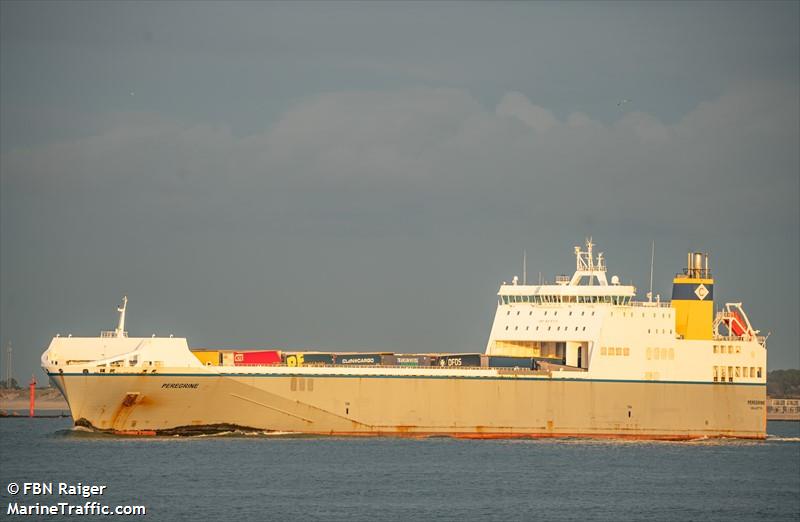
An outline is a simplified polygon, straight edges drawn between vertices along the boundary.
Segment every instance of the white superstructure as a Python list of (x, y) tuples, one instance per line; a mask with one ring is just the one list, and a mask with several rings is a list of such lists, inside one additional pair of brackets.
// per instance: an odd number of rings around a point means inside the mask
[[(656, 301), (635, 301), (636, 287), (620, 284), (618, 276), (613, 276), (609, 285), (603, 254), (593, 255), (594, 244), (588, 239), (585, 251), (575, 246), (576, 269), (572, 277), (558, 276), (554, 284), (518, 285), (516, 277), (511, 284), (503, 284), (498, 293), (498, 307), (486, 349), (488, 355), (528, 356), (562, 359), (566, 366), (583, 370), (580, 375), (570, 374), (570, 378), (712, 382), (724, 379), (728, 382), (766, 382), (766, 341), (752, 329), (739, 303), (728, 303), (724, 311), (718, 313), (709, 339), (687, 339), (676, 330), (676, 303)], [(734, 335), (729, 327), (731, 318), (744, 322), (742, 335)]]

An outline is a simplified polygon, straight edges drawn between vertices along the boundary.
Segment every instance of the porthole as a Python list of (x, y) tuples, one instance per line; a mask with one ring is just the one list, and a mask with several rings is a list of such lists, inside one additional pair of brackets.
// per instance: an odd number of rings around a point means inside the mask
[(507, 315), (510, 315), (510, 311), (507, 311)]
[(532, 315), (532, 311), (530, 311), (529, 314), (529, 316)]
[(518, 326), (515, 326), (515, 330), (518, 330)]
[(548, 331), (552, 330), (551, 329), (551, 326), (548, 326)]
[(518, 315), (519, 317), (520, 313), (518, 310), (516, 315)]
[(544, 313), (545, 317), (548, 313), (546, 310)]
[(594, 310), (591, 314), (593, 317), (595, 314)]
[(586, 329), (585, 325), (582, 329), (584, 332)]
[(509, 326), (507, 326), (506, 325), (505, 330), (508, 330), (509, 328)]

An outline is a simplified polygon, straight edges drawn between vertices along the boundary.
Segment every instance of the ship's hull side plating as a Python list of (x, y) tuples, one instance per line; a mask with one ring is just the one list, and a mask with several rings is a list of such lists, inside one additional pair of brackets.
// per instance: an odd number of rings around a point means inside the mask
[(421, 436), (444, 435), (473, 438), (603, 436), (677, 440), (705, 437), (765, 438), (765, 387), (761, 385), (721, 383), (643, 382), (500, 377), (372, 376), (268, 375), (135, 375), (115, 374), (111, 375), (51, 375), (66, 391), (76, 423), (104, 431), (133, 434), (201, 433), (236, 429), (317, 434)]

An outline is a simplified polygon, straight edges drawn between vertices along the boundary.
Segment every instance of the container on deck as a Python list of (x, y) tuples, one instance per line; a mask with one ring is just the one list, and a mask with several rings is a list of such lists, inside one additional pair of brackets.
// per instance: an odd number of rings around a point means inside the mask
[(533, 357), (534, 361), (535, 367), (534, 369), (538, 369), (540, 363), (549, 364), (561, 365), (565, 365), (565, 358), (561, 357), (552, 357), (554, 358), (546, 357)]
[(395, 356), (396, 360), (396, 365), (401, 366), (422, 367), (431, 366), (431, 357), (423, 355), (410, 355), (398, 354)]
[(334, 353), (308, 352), (296, 352), (298, 353), (287, 354), (285, 357), (285, 363), (289, 366), (317, 366), (334, 365)]
[(386, 366), (396, 366), (398, 365), (397, 358), (395, 355), (391, 354), (392, 355), (382, 355), (381, 360), (381, 365)]
[(488, 356), (488, 367), (497, 368), (510, 368), (533, 369), (534, 365), (534, 358), (530, 357), (495, 356)]
[(233, 366), (234, 364), (234, 353), (231, 351), (224, 351), (221, 355), (222, 365), (225, 366)]
[(337, 354), (335, 358), (335, 363), (339, 365), (380, 365), (382, 360), (382, 355), (391, 355), (389, 354), (363, 353), (352, 353), (350, 354)]
[(442, 354), (437, 357), (437, 364), (441, 367), (481, 367), (481, 354)]
[(273, 365), (281, 362), (280, 352), (275, 350), (269, 350), (267, 351), (251, 351), (241, 352), (237, 351), (233, 352), (233, 357), (234, 365), (238, 366), (257, 365)]
[(222, 357), (221, 356), (221, 352), (217, 350), (191, 350), (192, 354), (205, 366), (217, 366), (221, 364)]

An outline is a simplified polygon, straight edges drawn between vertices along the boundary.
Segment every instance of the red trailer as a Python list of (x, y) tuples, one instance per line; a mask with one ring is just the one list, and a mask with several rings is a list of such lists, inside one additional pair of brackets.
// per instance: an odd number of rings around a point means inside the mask
[(256, 351), (234, 352), (234, 365), (238, 366), (257, 365), (268, 365), (277, 364), (281, 362), (280, 352), (275, 350), (270, 350), (268, 351)]

